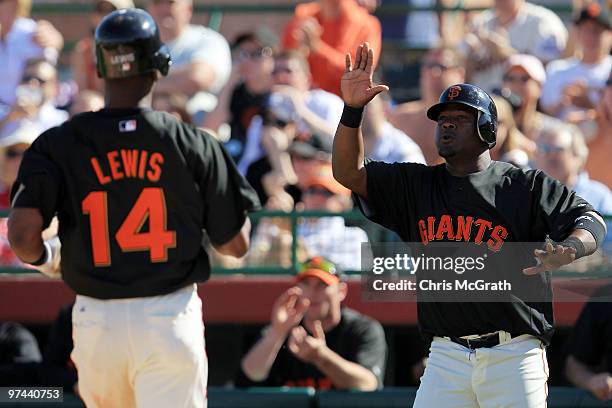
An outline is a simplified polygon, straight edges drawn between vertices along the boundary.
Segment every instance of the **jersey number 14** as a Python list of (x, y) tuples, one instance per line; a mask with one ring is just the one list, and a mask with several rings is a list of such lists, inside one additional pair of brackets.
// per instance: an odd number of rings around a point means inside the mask
[[(166, 262), (168, 258), (168, 249), (176, 247), (176, 233), (166, 229), (167, 218), (166, 205), (163, 189), (150, 187), (143, 189), (127, 216), (115, 234), (115, 238), (120, 249), (124, 252), (149, 251), (151, 262)], [(82, 202), (82, 210), (85, 215), (89, 215), (93, 258), (96, 267), (111, 266), (111, 261), (107, 199), (107, 193), (103, 191), (94, 191), (89, 193)], [(143, 225), (149, 219), (149, 232), (141, 232)]]

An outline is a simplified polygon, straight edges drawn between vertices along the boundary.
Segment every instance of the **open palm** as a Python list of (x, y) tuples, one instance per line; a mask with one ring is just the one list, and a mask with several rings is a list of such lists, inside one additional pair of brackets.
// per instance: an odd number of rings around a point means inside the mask
[(345, 71), (341, 79), (341, 92), (344, 103), (352, 107), (359, 108), (364, 106), (378, 94), (389, 89), (386, 85), (376, 85), (372, 83), (373, 63), (373, 51), (366, 42), (357, 47), (355, 63), (353, 68), (350, 54), (346, 54), (346, 66)]

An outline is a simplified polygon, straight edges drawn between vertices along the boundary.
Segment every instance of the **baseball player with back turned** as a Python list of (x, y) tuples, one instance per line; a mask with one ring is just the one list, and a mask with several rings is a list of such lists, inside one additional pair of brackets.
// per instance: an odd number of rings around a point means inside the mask
[[(473, 85), (461, 84), (449, 87), (441, 96), (439, 102), (428, 110), (428, 117), (437, 122), (436, 145), (446, 163), (430, 167), (419, 164), (370, 162), (365, 165), (360, 125), (363, 107), (377, 94), (389, 88), (372, 83), (372, 51), (366, 43), (358, 47), (354, 67), (348, 54), (341, 86), (345, 108), (335, 136), (333, 155), (333, 168), (336, 179), (356, 194), (361, 209), (368, 218), (394, 231), (406, 242), (416, 242), (429, 238), (447, 242), (461, 240), (473, 243), (542, 242), (549, 236), (555, 243), (548, 243), (536, 250), (537, 265), (527, 263), (525, 269), (517, 269), (516, 274), (543, 293), (552, 294), (550, 271), (594, 252), (605, 236), (605, 224), (591, 206), (560, 183), (538, 170), (523, 171), (508, 164), (490, 160), (489, 149), (496, 144), (496, 108), (488, 94)], [(420, 330), (431, 342), (428, 363), (413, 406), (421, 408), (468, 407), (545, 407), (547, 395), (547, 368), (545, 350), (553, 331), (552, 300), (531, 303), (518, 298), (507, 302), (491, 303), (434, 301), (417, 303)], [(502, 255), (505, 248), (493, 245)], [(428, 229), (437, 229), (434, 236), (430, 235)]]
[(9, 219), (9, 239), (15, 252), (23, 261), (36, 266), (44, 273), (53, 274), (58, 245), (41, 240), (41, 233), (57, 213), (61, 246), (61, 276), (77, 294), (73, 315), (73, 359), (78, 370), (79, 392), (88, 407), (205, 407), (208, 366), (204, 348), (204, 332), (201, 301), (197, 293), (196, 282), (206, 281), (210, 273), (209, 259), (202, 245), (204, 229), (214, 247), (224, 254), (241, 257), (248, 249), (250, 224), (245, 214), (259, 205), (255, 192), (239, 174), (231, 159), (215, 138), (166, 114), (150, 110), (151, 91), (160, 74), (167, 75), (171, 56), (160, 40), (158, 28), (150, 15), (140, 9), (126, 9), (111, 13), (100, 22), (95, 35), (98, 73), (105, 80), (105, 108), (100, 111), (84, 113), (42, 134), (25, 154), (12, 193), (12, 208)]

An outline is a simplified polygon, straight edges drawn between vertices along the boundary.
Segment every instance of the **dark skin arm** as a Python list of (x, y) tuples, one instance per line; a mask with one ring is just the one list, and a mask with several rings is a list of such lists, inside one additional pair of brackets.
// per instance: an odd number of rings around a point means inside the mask
[(239, 258), (245, 255), (247, 251), (249, 246), (251, 225), (249, 218), (246, 219), (241, 229), (231, 240), (226, 243), (221, 245), (217, 245), (213, 244), (213, 247), (219, 252), (224, 255), (227, 255)]
[(43, 217), (39, 210), (34, 208), (16, 208), (11, 210), (8, 221), (8, 239), (13, 250), (20, 260), (26, 263), (36, 262), (41, 257), (44, 250), (42, 235), (43, 227)]
[[(367, 199), (367, 183), (366, 170), (363, 164), (364, 156), (364, 149), (361, 128), (352, 128), (339, 124), (334, 138), (332, 158), (333, 177), (342, 185), (363, 197)], [(341, 87), (342, 99), (346, 105), (356, 108), (362, 108), (378, 94), (389, 89), (387, 86), (373, 84), (372, 79), (374, 53), (367, 42), (358, 46), (356, 53), (356, 60), (353, 68), (350, 54), (346, 54), (346, 68), (341, 80)]]
[[(527, 275), (534, 275), (541, 272), (555, 270), (565, 265), (572, 263), (575, 259), (576, 252), (574, 248), (547, 243), (544, 250), (536, 249), (534, 254), (541, 264), (536, 266), (524, 269), (523, 273)], [(575, 237), (581, 241), (585, 248), (585, 256), (593, 254), (597, 249), (597, 244), (593, 235), (588, 231), (584, 229), (575, 229), (568, 237)], [(602, 223), (605, 229), (605, 222), (599, 215), (593, 212), (586, 213), (594, 217), (597, 221)]]

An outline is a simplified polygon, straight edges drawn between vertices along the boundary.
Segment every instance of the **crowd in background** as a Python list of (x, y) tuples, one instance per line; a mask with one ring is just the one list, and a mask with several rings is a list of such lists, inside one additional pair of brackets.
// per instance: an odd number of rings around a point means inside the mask
[[(345, 212), (352, 208), (351, 194), (333, 179), (331, 169), (332, 139), (343, 108), (339, 93), (346, 52), (353, 52), (357, 45), (367, 40), (374, 49), (379, 80), (385, 83), (384, 55), (388, 41), (399, 41), (408, 46), (426, 48), (420, 57), (418, 100), (395, 100), (383, 94), (369, 104), (363, 118), (364, 149), (370, 159), (388, 162), (416, 162), (431, 165), (441, 164), (434, 142), (435, 123), (424, 114), (448, 85), (465, 82), (476, 84), (493, 94), (498, 110), (499, 127), (492, 157), (525, 168), (540, 168), (574, 190), (602, 213), (612, 215), (612, 167), (608, 159), (612, 151), (612, 34), (609, 2), (592, 0), (576, 1), (571, 19), (564, 22), (546, 7), (521, 0), (493, 0), (486, 11), (462, 14), (422, 11), (401, 15), (383, 15), (380, 20), (373, 14), (378, 4), (375, 0), (319, 0), (299, 5), (282, 32), (274, 32), (264, 25), (230, 38), (202, 25), (192, 24), (193, 6), (190, 0), (150, 0), (136, 5), (147, 9), (159, 25), (162, 40), (168, 45), (173, 62), (168, 76), (159, 80), (152, 100), (153, 109), (162, 110), (219, 137), (268, 210)], [(0, 4), (0, 207), (9, 208), (9, 192), (24, 152), (39, 134), (82, 112), (104, 108), (103, 84), (96, 74), (93, 35), (96, 24), (111, 11), (135, 6), (132, 0), (95, 0), (89, 17), (90, 35), (78, 41), (70, 55), (67, 79), (59, 82), (58, 63), (64, 44), (61, 27), (30, 18), (30, 0), (2, 0)], [(346, 270), (359, 270), (362, 244), (375, 239), (370, 232), (339, 217), (303, 217), (297, 228), (298, 260), (322, 255)], [(216, 261), (228, 266), (254, 265), (290, 267), (292, 236), (288, 218), (266, 218), (255, 226), (250, 253), (236, 264), (217, 255)], [(21, 265), (6, 243), (6, 219), (0, 221), (0, 263), (5, 266)], [(434, 6), (436, 2), (414, 0), (412, 6)], [(603, 384), (612, 384), (610, 375), (596, 379)], [(41, 353), (33, 351), (32, 361), (41, 361)], [(591, 354), (582, 362), (596, 361)], [(579, 378), (571, 381), (586, 388)]]

